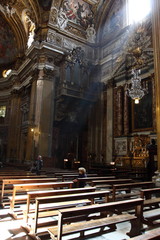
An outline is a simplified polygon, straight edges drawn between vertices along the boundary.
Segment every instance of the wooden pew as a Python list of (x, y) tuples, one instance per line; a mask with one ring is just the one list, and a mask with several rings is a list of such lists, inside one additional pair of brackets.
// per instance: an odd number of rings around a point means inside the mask
[(160, 229), (158, 228), (151, 230), (147, 232), (142, 235), (137, 236), (129, 239), (132, 240), (160, 240)]
[[(78, 194), (74, 194), (70, 192), (69, 194), (63, 195), (53, 196), (37, 197), (36, 199), (35, 210), (35, 214), (30, 215), (30, 217), (35, 218), (33, 227), (31, 227), (31, 232), (33, 233), (37, 233), (37, 228), (40, 227), (45, 227), (50, 226), (57, 223), (57, 220), (52, 222), (49, 219), (48, 223), (46, 220), (44, 223), (38, 224), (38, 219), (43, 218), (49, 217), (50, 216), (54, 216), (58, 215), (58, 214), (57, 210), (61, 208), (67, 208), (75, 206), (77, 206), (80, 204), (94, 204), (95, 202), (95, 198), (104, 198), (104, 202), (108, 202), (109, 191), (105, 190), (106, 191), (79, 192)], [(40, 206), (43, 205), (47, 206), (47, 204), (51, 204), (52, 207), (48, 210), (48, 208), (44, 209), (43, 210), (43, 211), (40, 210)], [(83, 190), (84, 191), (85, 187)]]
[(95, 177), (91, 177), (81, 178), (77, 178), (78, 182), (77, 184), (78, 186), (80, 182), (85, 182), (90, 185), (92, 186), (92, 182), (95, 181), (106, 180), (115, 179), (115, 176), (99, 176)]
[[(13, 184), (18, 184), (33, 183), (52, 182), (57, 181), (57, 178), (48, 178), (44, 177), (46, 178), (27, 178), (21, 179), (23, 178), (18, 179), (12, 178), (14, 179), (3, 179), (2, 182), (1, 200), (1, 204), (4, 206), (6, 204), (5, 201), (4, 196), (5, 198), (5, 193), (10, 194), (8, 193), (12, 193), (13, 189)], [(6, 186), (9, 186), (10, 190), (8, 192), (8, 188), (6, 191)]]
[[(11, 176), (16, 176), (14, 177), (19, 176), (23, 176), (21, 177), (25, 176), (27, 177), (30, 176), (28, 177), (36, 176), (36, 174), (34, 173), (8, 173), (4, 174), (6, 173), (1, 173), (0, 176), (1, 177), (5, 176), (9, 178)], [(41, 174), (40, 176), (43, 175), (47, 175), (45, 174)]]
[(94, 180), (91, 182), (91, 186), (93, 186), (97, 188), (107, 188), (113, 185), (113, 184), (124, 183), (133, 182), (133, 180), (131, 179), (108, 179), (106, 180)]
[(55, 177), (60, 178), (62, 178), (62, 175), (65, 175), (63, 174), (67, 175), (74, 174), (78, 174), (77, 171), (68, 171), (64, 170), (66, 171), (56, 172), (54, 173)]
[[(16, 201), (17, 202), (26, 202), (27, 198), (27, 192), (30, 190), (34, 191), (36, 190), (49, 189), (53, 189), (64, 188), (64, 187), (68, 188), (72, 188), (73, 181), (69, 181), (67, 182), (46, 182), (36, 183), (18, 184), (13, 184), (13, 192), (11, 197), (8, 197), (10, 202), (10, 209), (14, 214), (14, 209)], [(17, 193), (21, 193), (24, 195), (17, 195)], [(25, 195), (23, 194), (26, 193)]]
[[(63, 174), (62, 177), (62, 181), (71, 180), (72, 180), (76, 178), (78, 178), (78, 173), (76, 174)], [(96, 177), (99, 175), (97, 174), (87, 174), (87, 177)]]
[[(66, 209), (59, 210), (58, 219), (58, 226), (53, 227), (48, 229), (51, 237), (53, 239), (61, 240), (63, 236), (69, 235), (75, 233), (80, 233), (80, 237), (83, 238), (86, 236), (85, 233), (86, 230), (90, 230), (100, 228), (99, 234), (103, 234), (103, 230), (106, 226), (111, 228), (111, 230), (115, 230), (115, 224), (123, 222), (130, 221), (131, 225), (131, 230), (127, 235), (131, 237), (140, 234), (141, 228), (141, 221), (142, 209), (143, 199), (139, 198), (131, 200), (112, 202), (81, 207)], [(104, 216), (104, 213), (114, 213), (117, 211), (121, 211), (122, 209), (126, 212), (129, 209), (135, 209), (135, 214), (126, 214), (128, 213), (118, 215), (114, 215)], [(97, 219), (93, 216), (89, 218), (88, 215), (90, 214), (94, 214), (97, 213), (101, 213), (101, 217)], [(87, 221), (82, 221), (82, 220), (89, 220)], [(81, 221), (79, 221), (80, 217)], [(70, 223), (71, 224), (65, 224)]]
[(159, 210), (160, 198), (160, 188), (151, 188), (149, 189), (142, 189), (140, 192), (140, 198), (141, 196), (144, 200), (143, 209), (143, 219), (145, 224), (150, 225), (152, 226), (156, 224), (154, 221), (158, 219), (160, 219), (160, 215), (159, 211), (154, 211), (157, 209)]
[[(97, 189), (93, 187), (87, 187), (85, 188), (77, 188), (63, 189), (57, 190), (37, 191), (27, 192), (27, 204), (26, 209), (27, 210), (23, 211), (24, 218), (26, 219), (26, 222), (28, 222), (28, 218), (31, 213), (34, 212), (35, 212), (35, 207), (33, 208), (31, 208), (31, 204), (35, 203), (36, 198), (38, 197), (55, 196), (67, 194), (83, 193), (88, 192), (93, 192)], [(32, 218), (34, 217), (32, 213)]]
[(130, 169), (114, 169), (113, 171), (112, 169), (112, 174), (116, 176), (116, 178), (130, 178), (130, 175), (129, 175), (131, 171)]
[(0, 175), (0, 181), (4, 179), (23, 179), (28, 178), (26, 179), (31, 178), (48, 178), (48, 176), (46, 175)]
[[(116, 184), (113, 185), (112, 196), (112, 201), (116, 201), (118, 197), (120, 199), (133, 197), (134, 196), (138, 196), (140, 195), (140, 191), (142, 188), (146, 188), (155, 187), (155, 184), (153, 182), (149, 181), (145, 182), (132, 182), (128, 183)], [(118, 191), (122, 192), (119, 194), (117, 194)], [(133, 190), (134, 190), (134, 193), (130, 191)], [(123, 190), (126, 193), (122, 193)]]
[[(44, 178), (48, 178), (48, 176), (46, 175), (17, 175), (19, 176), (15, 175), (9, 176), (10, 175), (6, 176), (0, 175), (0, 203), (1, 205), (2, 194), (3, 184), (3, 180), (8, 179), (31, 179)], [(5, 187), (5, 194), (4, 193), (4, 189), (3, 192), (3, 196), (6, 194), (10, 194), (12, 191), (12, 185), (8, 184)]]
[(24, 179), (28, 178), (26, 179), (33, 178), (48, 178), (48, 176), (46, 175), (0, 175), (0, 186), (1, 188), (0, 193), (2, 190), (2, 183), (3, 181), (1, 180), (8, 179)]

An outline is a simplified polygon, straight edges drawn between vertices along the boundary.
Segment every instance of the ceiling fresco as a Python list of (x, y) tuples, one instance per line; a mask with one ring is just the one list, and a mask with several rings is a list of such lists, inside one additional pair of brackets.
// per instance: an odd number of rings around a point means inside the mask
[(17, 54), (16, 40), (13, 32), (8, 23), (4, 20), (2, 16), (0, 14), (0, 35), (1, 33), (0, 42), (0, 65), (4, 64), (7, 65), (14, 61)]
[(93, 15), (93, 11), (91, 9), (92, 7), (93, 6), (88, 3), (83, 1), (84, 0), (64, 0), (62, 3), (63, 9), (66, 14), (67, 18), (77, 24), (81, 25), (83, 27), (87, 27), (89, 25), (93, 24), (93, 19), (94, 21)]

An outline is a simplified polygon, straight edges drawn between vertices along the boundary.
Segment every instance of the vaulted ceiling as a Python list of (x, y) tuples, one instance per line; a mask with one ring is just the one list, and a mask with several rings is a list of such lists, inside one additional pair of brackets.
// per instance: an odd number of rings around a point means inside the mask
[(115, 0), (0, 0), (0, 30), (1, 34), (0, 41), (0, 70), (14, 66), (15, 62), (20, 58), (22, 58), (27, 47), (27, 43), (30, 32), (33, 28), (36, 34), (40, 28), (45, 28), (47, 25), (49, 20), (51, 9), (54, 6), (58, 11), (62, 8), (66, 15), (67, 15), (68, 21), (73, 22), (81, 31), (85, 32), (88, 26), (89, 25), (94, 24), (95, 29), (98, 31), (99, 28), (103, 23), (107, 16), (112, 5)]

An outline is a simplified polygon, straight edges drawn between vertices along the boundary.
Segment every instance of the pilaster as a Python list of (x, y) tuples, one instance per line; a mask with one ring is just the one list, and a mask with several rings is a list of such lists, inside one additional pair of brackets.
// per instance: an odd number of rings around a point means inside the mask
[[(21, 113), (20, 106), (21, 100), (16, 90), (13, 90), (11, 97), (11, 107), (9, 124), (8, 146), (7, 157), (9, 161), (13, 162), (17, 160), (18, 154), (19, 149), (18, 148), (20, 141), (20, 134), (21, 128), (20, 130), (21, 122)], [(16, 136), (16, 140), (15, 138)]]
[(30, 108), (29, 115), (29, 126), (27, 138), (26, 156), (25, 160), (28, 161), (34, 161), (34, 129), (35, 125), (34, 124), (35, 115), (36, 101), (36, 80), (38, 72), (37, 70), (35, 74), (35, 71), (33, 75), (32, 74), (31, 86), (30, 101), (30, 105), (29, 110)]
[(157, 135), (157, 150), (158, 158), (157, 156), (158, 166), (158, 170), (160, 173), (160, 93), (159, 95), (160, 89), (160, 67), (159, 69), (160, 63), (160, 2), (159, 0), (150, 1), (152, 2), (152, 16), (153, 34), (153, 41), (154, 55), (154, 59), (155, 77), (155, 87), (156, 105), (156, 109)]
[(39, 75), (36, 84), (36, 99), (35, 116), (34, 125), (35, 123), (34, 132), (34, 155), (35, 155), (39, 154), (43, 156), (51, 157), (52, 135), (54, 108), (55, 83), (54, 79), (55, 81), (54, 69), (50, 69), (44, 68), (39, 71)]

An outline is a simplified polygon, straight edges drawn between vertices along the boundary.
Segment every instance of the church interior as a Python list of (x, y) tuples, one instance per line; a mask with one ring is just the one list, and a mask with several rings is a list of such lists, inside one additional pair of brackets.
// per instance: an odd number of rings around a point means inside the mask
[[(155, 232), (145, 236), (146, 230), (132, 229), (132, 225), (137, 226), (143, 225), (148, 226), (147, 231), (154, 227), (146, 217), (142, 217), (139, 209), (150, 206), (148, 202), (144, 204), (140, 203), (148, 189), (154, 188), (154, 203), (151, 208), (159, 207), (158, 188), (160, 184), (160, 75), (160, 0), (155, 0), (0, 0), (0, 163), (1, 206), (0, 211), (0, 224), (5, 227), (6, 221), (12, 221), (11, 212), (17, 212), (15, 207), (18, 188), (18, 184), (33, 184), (27, 187), (27, 191), (37, 190), (35, 184), (39, 184), (39, 190), (42, 183), (47, 185), (45, 181), (51, 182), (57, 180), (62, 184), (72, 181), (78, 174), (78, 168), (82, 167), (86, 168), (88, 181), (86, 186), (95, 188), (100, 193), (99, 198), (96, 202), (103, 200), (100, 206), (111, 200), (112, 204), (120, 198), (121, 204), (126, 201), (126, 197), (119, 198), (114, 196), (114, 186), (129, 184), (125, 189), (120, 189), (127, 195), (131, 185), (140, 188), (138, 195), (134, 198), (128, 199), (128, 206), (136, 207), (135, 214), (126, 221), (115, 220), (118, 227), (116, 232), (114, 226), (110, 222), (111, 235), (101, 235), (92, 239), (121, 240), (133, 239), (138, 240), (153, 240), (160, 239), (160, 232), (156, 228)], [(25, 227), (26, 236), (12, 235), (8, 237), (0, 236), (0, 240), (30, 240), (69, 239), (67, 233), (63, 235), (59, 228), (66, 223), (58, 219), (58, 235), (53, 234), (52, 223), (49, 230), (50, 238), (36, 234), (35, 226), (29, 231)], [(41, 171), (37, 175), (30, 172), (38, 156), (42, 156), (43, 164)], [(14, 195), (8, 196), (9, 205), (3, 203), (5, 185)], [(83, 202), (89, 214), (92, 209), (87, 206), (94, 203), (88, 195), (88, 201)], [(25, 213), (23, 208), (22, 220), (30, 218), (31, 213)], [(123, 206), (118, 206), (114, 213), (122, 213)], [(67, 189), (69, 185), (49, 188), (56, 189)], [(129, 230), (131, 225), (130, 235), (123, 234), (122, 229)], [(20, 217), (15, 222), (20, 226)], [(68, 213), (61, 207), (63, 215)], [(28, 177), (30, 178), (30, 182), (23, 182)], [(145, 182), (146, 192), (142, 190)], [(120, 190), (115, 190), (115, 195), (120, 192)], [(81, 239), (86, 239), (82, 232)], [(78, 185), (74, 190), (80, 191)], [(150, 194), (146, 198), (149, 202)], [(7, 178), (13, 181), (7, 182)], [(19, 202), (23, 202), (23, 197)], [(137, 235), (142, 235), (140, 239)], [(78, 183), (82, 181), (78, 179)], [(100, 213), (104, 216), (104, 212)]]

